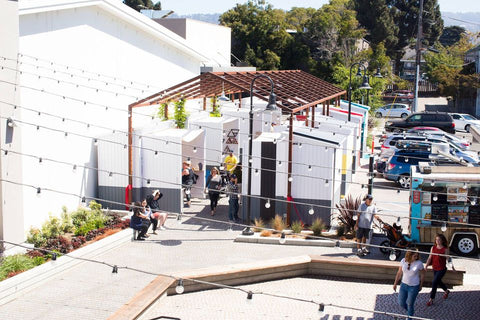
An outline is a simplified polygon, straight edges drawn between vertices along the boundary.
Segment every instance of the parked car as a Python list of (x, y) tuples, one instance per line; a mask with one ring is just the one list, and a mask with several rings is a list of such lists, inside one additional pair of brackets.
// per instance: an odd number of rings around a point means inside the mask
[(390, 157), (386, 164), (384, 175), (384, 178), (388, 180), (397, 182), (401, 187), (406, 189), (410, 188), (411, 182), (411, 174), (410, 169), (412, 165), (417, 166), (419, 162), (423, 162), (430, 161), (431, 152), (427, 151), (420, 151), (398, 150), (395, 154)]
[(416, 135), (436, 138), (440, 138), (445, 140), (455, 145), (462, 150), (467, 150), (470, 148), (470, 144), (468, 140), (460, 138), (455, 135), (450, 134), (442, 131), (443, 130), (438, 130), (440, 131), (427, 131), (425, 132), (417, 131)]
[(387, 104), (377, 109), (375, 115), (377, 118), (388, 117), (398, 117), (405, 118), (409, 115), (411, 114), (410, 108), (409, 106), (405, 104), (394, 103), (392, 104)]
[(464, 131), (469, 132), (471, 126), (480, 126), (480, 120), (476, 119), (475, 117), (468, 114), (454, 113), (450, 113), (451, 117), (452, 117), (455, 124), (455, 127), (457, 131), (462, 130), (466, 130)]
[(405, 119), (397, 120), (391, 120), (386, 122), (385, 127), (386, 132), (401, 132), (413, 127), (424, 126), (435, 127), (443, 130), (449, 133), (455, 133), (455, 125), (452, 118), (449, 114), (445, 113), (429, 112), (423, 113), (416, 113), (412, 114)]
[(435, 131), (439, 131), (444, 132), (441, 129), (434, 127), (418, 126), (420, 127), (414, 127), (410, 129), (407, 130), (407, 133), (427, 132)]

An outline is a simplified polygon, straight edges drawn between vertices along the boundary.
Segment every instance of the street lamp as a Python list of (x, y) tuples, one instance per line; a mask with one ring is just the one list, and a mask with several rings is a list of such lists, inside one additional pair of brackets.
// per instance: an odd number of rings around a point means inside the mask
[(366, 74), (367, 68), (362, 64), (366, 61), (359, 61), (361, 62), (357, 62), (353, 63), (350, 67), (349, 80), (348, 102), (349, 100), (348, 109), (348, 121), (351, 121), (351, 102), (352, 88), (351, 84), (352, 74), (352, 70), (354, 66), (358, 66), (357, 75), (357, 76), (361, 76), (361, 71), (363, 68), (363, 80), (361, 85), (358, 89), (364, 89), (368, 90), (372, 89), (369, 84), (367, 75)]
[[(247, 218), (247, 224), (249, 225), (251, 222), (251, 189), (252, 165), (251, 161), (252, 159), (253, 137), (253, 89), (256, 79), (263, 77), (269, 80), (271, 85), (269, 99), (268, 103), (265, 110), (269, 111), (273, 111), (277, 110), (276, 101), (276, 96), (274, 93), (274, 84), (272, 79), (268, 76), (264, 74), (259, 74), (252, 79), (250, 87), (250, 102), (249, 125), (249, 137), (248, 164), (248, 195)], [(255, 233), (248, 227), (243, 230), (242, 235), (252, 235)]]

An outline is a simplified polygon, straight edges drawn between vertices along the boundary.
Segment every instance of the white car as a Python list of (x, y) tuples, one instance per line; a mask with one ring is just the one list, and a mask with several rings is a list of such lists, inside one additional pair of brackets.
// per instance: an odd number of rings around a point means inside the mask
[(462, 130), (466, 130), (464, 131), (469, 132), (471, 126), (480, 126), (480, 120), (476, 119), (475, 117), (468, 114), (454, 113), (449, 113), (452, 117), (455, 124), (455, 128), (457, 131)]
[(407, 104), (391, 103), (393, 104), (388, 104), (381, 107), (377, 109), (375, 115), (377, 118), (388, 117), (398, 117), (405, 118), (411, 114), (410, 108)]

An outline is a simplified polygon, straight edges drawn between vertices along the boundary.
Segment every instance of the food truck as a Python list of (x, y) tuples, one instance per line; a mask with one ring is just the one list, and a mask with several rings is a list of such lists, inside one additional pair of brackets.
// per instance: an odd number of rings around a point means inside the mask
[(480, 167), (447, 165), (434, 165), (422, 161), (418, 166), (412, 166), (412, 186), (410, 198), (411, 205), (410, 212), (410, 232), (412, 241), (421, 244), (434, 244), (436, 234), (441, 233), (446, 236), (450, 248), (457, 253), (465, 256), (475, 254), (479, 247), (480, 227), (474, 225), (480, 225), (480, 206), (478, 197), (480, 196)]

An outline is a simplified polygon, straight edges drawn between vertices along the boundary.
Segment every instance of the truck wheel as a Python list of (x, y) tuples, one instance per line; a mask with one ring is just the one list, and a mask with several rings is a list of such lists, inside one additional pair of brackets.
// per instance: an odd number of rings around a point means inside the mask
[(461, 235), (456, 235), (454, 240), (452, 244), (452, 249), (460, 255), (464, 256), (468, 256), (473, 254), (477, 252), (478, 248), (477, 244), (477, 240), (475, 236), (473, 235), (467, 234), (463, 234), (465, 235), (459, 234)]
[(408, 175), (401, 175), (398, 179), (398, 181), (397, 181), (401, 187), (405, 189), (409, 189), (410, 187), (411, 181), (411, 177)]

